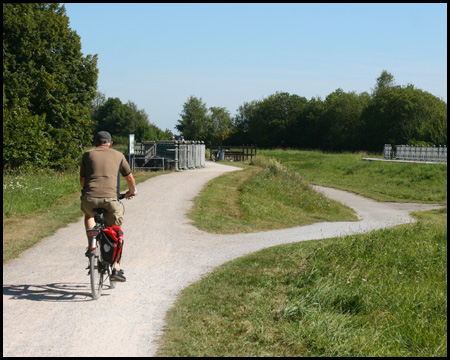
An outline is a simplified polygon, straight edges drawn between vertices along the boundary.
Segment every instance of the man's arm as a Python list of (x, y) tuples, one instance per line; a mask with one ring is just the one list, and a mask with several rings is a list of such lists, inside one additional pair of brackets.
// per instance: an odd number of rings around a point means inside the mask
[(125, 179), (127, 182), (129, 190), (125, 193), (125, 197), (127, 198), (134, 195), (136, 192), (136, 187), (135, 180), (131, 172), (130, 174), (125, 177)]
[(84, 188), (85, 178), (86, 177), (81, 177), (80, 175), (80, 183), (82, 190)]

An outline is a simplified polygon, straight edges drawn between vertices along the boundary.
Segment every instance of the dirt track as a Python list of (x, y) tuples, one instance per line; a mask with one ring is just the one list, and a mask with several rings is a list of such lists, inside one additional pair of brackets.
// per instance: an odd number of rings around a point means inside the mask
[(363, 220), (358, 222), (322, 223), (276, 231), (241, 235), (213, 235), (202, 232), (190, 225), (185, 215), (202, 186), (213, 178), (237, 168), (208, 162), (206, 168), (163, 175), (139, 184), (139, 195), (132, 200), (124, 202), (126, 207), (124, 227), (125, 241), (122, 264), (128, 282), (118, 284), (114, 290), (106, 289), (98, 301), (92, 301), (84, 254), (86, 244), (83, 221), (72, 224), (25, 252), (18, 258), (3, 266), (3, 356), (153, 356), (157, 348), (156, 340), (162, 332), (165, 313), (173, 304), (180, 290), (226, 261), (273, 245), (352, 234), (414, 221), (407, 213), (417, 210), (427, 210), (439, 206), (414, 204), (380, 203), (338, 190), (316, 187), (327, 195), (355, 209)]

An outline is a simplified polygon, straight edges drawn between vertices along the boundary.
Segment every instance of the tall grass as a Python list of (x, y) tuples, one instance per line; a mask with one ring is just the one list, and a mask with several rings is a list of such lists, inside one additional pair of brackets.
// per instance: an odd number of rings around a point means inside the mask
[(40, 170), (33, 173), (17, 173), (19, 174), (9, 173), (3, 174), (3, 217), (8, 218), (15, 216), (20, 216), (28, 214), (34, 211), (47, 209), (51, 207), (57, 199), (76, 192), (80, 190), (79, 174), (73, 171), (63, 172), (64, 173)]
[(273, 159), (258, 155), (249, 165), (241, 165), (244, 171), (238, 171), (227, 174), (211, 181), (194, 201), (194, 209), (189, 215), (195, 226), (203, 230), (216, 233), (239, 233), (278, 229), (309, 224), (322, 221), (356, 221), (357, 218), (353, 210), (316, 192), (297, 174)]

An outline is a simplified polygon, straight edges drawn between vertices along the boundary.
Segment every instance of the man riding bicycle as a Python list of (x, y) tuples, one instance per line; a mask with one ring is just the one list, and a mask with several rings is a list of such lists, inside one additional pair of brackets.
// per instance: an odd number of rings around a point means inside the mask
[[(80, 170), (80, 183), (82, 188), (81, 205), (81, 209), (85, 215), (85, 229), (92, 229), (95, 225), (95, 211), (92, 209), (103, 208), (106, 210), (104, 217), (106, 226), (115, 225), (120, 226), (123, 221), (123, 207), (118, 199), (120, 192), (120, 174), (124, 177), (128, 185), (128, 190), (125, 194), (125, 198), (129, 198), (135, 195), (136, 191), (135, 181), (128, 163), (124, 155), (116, 150), (111, 149), (112, 144), (111, 135), (105, 131), (100, 131), (96, 136), (94, 142), (95, 148), (89, 150), (85, 152), (82, 158)], [(118, 262), (114, 262), (111, 280), (116, 281), (126, 281)]]

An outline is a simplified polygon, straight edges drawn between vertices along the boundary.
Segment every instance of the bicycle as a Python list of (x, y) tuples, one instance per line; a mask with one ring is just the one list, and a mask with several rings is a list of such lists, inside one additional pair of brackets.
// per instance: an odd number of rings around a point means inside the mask
[[(100, 241), (98, 237), (100, 233), (106, 226), (104, 220), (104, 215), (105, 209), (101, 208), (95, 208), (96, 214), (94, 217), (96, 223), (94, 228), (86, 230), (89, 238), (89, 247), (86, 254), (89, 258), (89, 269), (91, 288), (93, 299), (96, 300), (100, 298), (105, 281), (109, 278), (110, 282), (110, 288), (115, 288), (115, 282), (111, 278), (113, 267), (113, 265), (103, 261), (100, 248)], [(125, 194), (120, 194), (119, 200), (125, 199)], [(132, 195), (134, 196), (127, 198), (130, 199), (137, 194)]]

